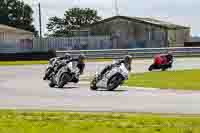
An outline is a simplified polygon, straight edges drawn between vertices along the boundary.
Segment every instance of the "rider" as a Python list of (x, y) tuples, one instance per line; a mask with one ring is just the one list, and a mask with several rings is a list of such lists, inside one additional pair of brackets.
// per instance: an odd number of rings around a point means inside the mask
[(173, 56), (171, 52), (166, 53), (168, 54), (159, 54), (155, 56), (154, 60), (154, 64), (158, 66), (167, 65), (169, 65), (167, 64), (171, 65), (173, 61)]
[(54, 68), (57, 62), (60, 61), (65, 61), (66, 59), (66, 61), (71, 59), (72, 58), (70, 54), (68, 53), (67, 52), (64, 56), (60, 57), (55, 57), (50, 59), (49, 61), (52, 65), (52, 67), (51, 67), (49, 72), (46, 74), (45, 75), (43, 79), (44, 80), (46, 80), (49, 75), (54, 71), (58, 71), (56, 70), (54, 70)]
[(119, 60), (115, 63), (107, 66), (102, 70), (100, 74), (99, 74), (97, 79), (100, 80), (101, 80), (103, 76), (106, 72), (110, 70), (114, 67), (120, 65), (122, 64), (120, 63), (124, 63), (126, 68), (129, 70), (127, 71), (131, 71), (132, 56), (128, 55), (126, 55), (123, 59)]
[[(59, 69), (66, 65), (67, 64), (71, 62), (77, 62), (77, 66), (79, 70), (80, 74), (81, 75), (82, 75), (85, 67), (85, 62), (84, 64), (85, 56), (82, 54), (77, 57), (79, 58), (70, 58), (69, 60), (65, 60), (63, 63), (59, 64), (59, 67), (58, 65), (56, 72), (55, 70), (55, 75), (59, 70)], [(76, 83), (80, 80), (78, 79), (73, 79), (72, 83), (73, 82), (77, 82)]]
[(85, 67), (85, 62), (84, 61), (86, 57), (82, 54), (77, 57), (79, 58), (75, 58), (68, 61), (71, 62), (77, 62), (77, 66), (80, 71), (81, 76), (82, 75)]
[(168, 62), (171, 63), (173, 60), (173, 53), (172, 52), (168, 52), (166, 56)]
[[(84, 61), (86, 57), (82, 54), (80, 55), (79, 55), (77, 59), (73, 59), (71, 60), (77, 62), (77, 66), (79, 70), (79, 74), (82, 75), (84, 71), (85, 66), (85, 62)], [(79, 82), (79, 78), (78, 77), (74, 77), (74, 79), (72, 79), (72, 82), (77, 83)]]
[(69, 53), (65, 53), (65, 55), (60, 57), (56, 57), (57, 61), (62, 60), (70, 60), (72, 58), (70, 54)]

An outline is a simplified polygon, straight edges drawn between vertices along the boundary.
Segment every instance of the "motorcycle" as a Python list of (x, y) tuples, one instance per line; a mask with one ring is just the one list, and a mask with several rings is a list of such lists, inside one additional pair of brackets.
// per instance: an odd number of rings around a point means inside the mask
[(43, 78), (43, 80), (50, 80), (50, 78), (52, 74), (53, 71), (56, 70), (59, 64), (62, 63), (61, 61), (56, 58), (54, 58), (49, 61), (47, 66), (45, 70), (45, 74)]
[(50, 76), (50, 81), (49, 86), (52, 87), (58, 86), (58, 88), (63, 88), (67, 83), (71, 82), (78, 83), (79, 79), (78, 81), (80, 75), (80, 71), (76, 66), (74, 69), (73, 64), (72, 62), (71, 62), (67, 64), (63, 64), (62, 68), (60, 68), (58, 72), (55, 75), (54, 71), (51, 77)]
[(168, 60), (167, 59), (165, 56), (156, 56), (154, 59), (154, 63), (151, 65), (150, 66), (148, 69), (149, 71), (156, 70), (157, 68), (157, 70), (161, 69), (162, 71), (166, 71), (167, 69), (172, 68), (173, 60), (174, 59)]
[(99, 73), (96, 73), (95, 77), (93, 79), (90, 84), (90, 89), (93, 90), (97, 90), (99, 88), (108, 89), (106, 90), (112, 91), (114, 90), (119, 86), (123, 84), (125, 80), (128, 80), (128, 74), (129, 72), (125, 66), (124, 63), (121, 63), (121, 65), (113, 67), (110, 71), (106, 72), (101, 79), (102, 80), (98, 80), (98, 77)]

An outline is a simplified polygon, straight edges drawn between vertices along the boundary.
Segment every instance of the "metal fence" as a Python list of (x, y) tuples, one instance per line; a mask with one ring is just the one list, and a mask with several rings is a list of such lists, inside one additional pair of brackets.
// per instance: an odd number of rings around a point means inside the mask
[[(75, 56), (81, 53), (85, 54), (88, 58), (118, 58), (124, 55), (128, 54), (132, 55), (137, 58), (143, 57), (141, 58), (151, 57), (155, 55), (155, 54), (164, 53), (171, 51), (173, 52), (175, 56), (200, 56), (200, 47), (183, 47), (161, 48), (148, 48), (116, 49), (110, 49), (112, 48), (112, 44), (110, 41), (109, 37), (97, 37), (95, 38), (60, 38), (54, 39), (56, 38), (50, 39), (51, 38), (46, 39), (42, 39), (42, 45), (40, 45), (39, 40), (39, 39), (30, 40), (6, 41), (0, 41), (0, 53), (21, 53), (37, 51), (39, 52), (46, 51), (50, 49), (56, 49), (57, 51), (57, 55), (60, 56), (66, 52), (68, 52)], [(88, 49), (96, 49), (94, 50), (86, 50)], [(81, 49), (87, 49), (85, 50), (79, 50)]]
[(97, 49), (108, 49), (112, 48), (112, 43), (109, 36), (91, 36), (87, 37), (77, 37), (59, 38), (43, 38), (40, 40), (39, 38), (35, 38), (33, 41), (34, 50), (35, 49), (41, 49), (46, 50), (50, 49), (63, 50), (80, 50)]
[(165, 46), (165, 42), (161, 41), (149, 40), (128, 40), (112, 39), (111, 37), (107, 36), (90, 36), (86, 37), (77, 37), (59, 38), (44, 38), (40, 40), (39, 38), (35, 38), (33, 41), (33, 45), (35, 49), (43, 49), (47, 50), (47, 49), (66, 50), (90, 50), (107, 49), (111, 49), (115, 48), (117, 49), (122, 48), (126, 49), (131, 48), (144, 48), (163, 47)]
[(141, 41), (131, 40), (125, 40), (123, 41), (119, 39), (114, 39), (109, 36), (89, 36), (87, 37), (76, 37), (60, 38), (62, 37), (56, 38), (45, 38), (39, 39), (41, 38), (35, 38), (32, 40), (16, 40), (18, 41), (12, 40), (4, 41), (0, 41), (0, 53), (20, 53), (24, 52), (41, 51), (48, 51), (49, 49), (62, 50), (88, 50), (109, 49), (117, 49), (121, 48), (125, 49), (142, 48), (163, 47), (165, 42), (161, 41), (155, 41), (149, 40), (145, 41), (139, 40)]
[(200, 47), (172, 47), (170, 48), (146, 48), (128, 49), (116, 49), (98, 50), (78, 50), (62, 51), (58, 51), (56, 52), (58, 56), (62, 56), (63, 54), (67, 52), (73, 55), (74, 56), (76, 56), (80, 54), (84, 54), (88, 57), (86, 58), (120, 58), (125, 55), (131, 55), (135, 57), (136, 58), (148, 58), (152, 57), (156, 54), (161, 54), (169, 52), (173, 52), (173, 55), (179, 57), (199, 56), (200, 56)]
[(95, 36), (91, 37), (78, 37), (60, 38), (45, 38), (39, 39), (41, 38), (35, 38), (32, 40), (12, 40), (0, 41), (0, 53), (19, 53), (37, 51), (48, 51), (49, 49), (62, 50), (86, 50), (91, 49), (89, 50), (96, 49), (112, 49), (112, 41), (111, 41), (109, 36)]

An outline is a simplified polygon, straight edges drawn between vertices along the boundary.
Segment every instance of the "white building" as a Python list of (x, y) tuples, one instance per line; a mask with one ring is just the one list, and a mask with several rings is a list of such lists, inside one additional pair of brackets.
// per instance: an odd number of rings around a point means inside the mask
[(34, 36), (32, 32), (27, 31), (20, 29), (12, 27), (5, 25), (0, 24), (0, 41), (5, 40), (14, 40), (29, 39), (33, 39)]

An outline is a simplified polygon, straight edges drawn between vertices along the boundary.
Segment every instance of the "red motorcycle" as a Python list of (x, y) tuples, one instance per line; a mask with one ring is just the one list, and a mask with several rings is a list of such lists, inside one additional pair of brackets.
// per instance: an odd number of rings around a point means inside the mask
[(151, 71), (157, 69), (161, 69), (163, 71), (168, 70), (166, 69), (172, 68), (173, 60), (173, 56), (170, 54), (164, 54), (160, 55), (156, 55), (154, 58), (154, 63), (149, 67), (149, 71)]

